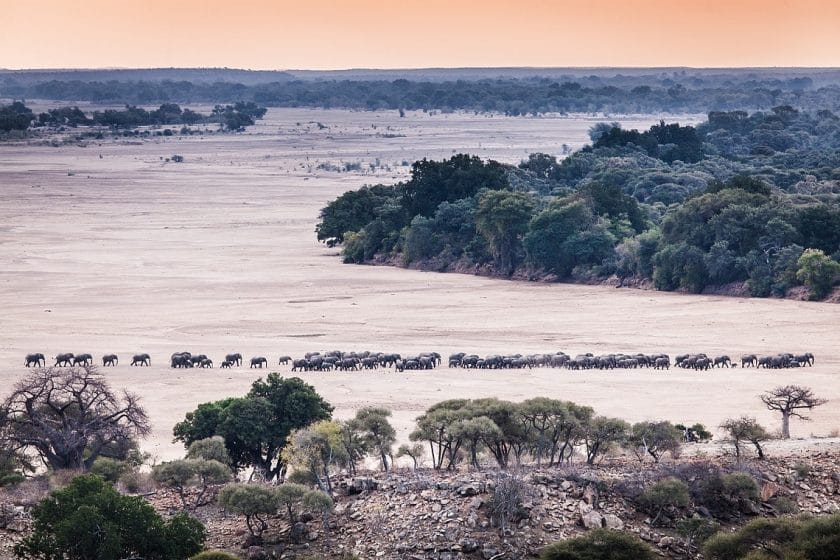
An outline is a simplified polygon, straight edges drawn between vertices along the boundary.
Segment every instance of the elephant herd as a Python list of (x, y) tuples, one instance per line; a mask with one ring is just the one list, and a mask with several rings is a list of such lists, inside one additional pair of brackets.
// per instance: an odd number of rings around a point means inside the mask
[(814, 365), (814, 355), (809, 352), (802, 354), (781, 353), (773, 356), (763, 356), (759, 357), (754, 354), (744, 355), (740, 358), (742, 367), (753, 367), (771, 369), (780, 369), (801, 367)]
[[(313, 352), (305, 354), (303, 358), (292, 360), (292, 371), (355, 371), (394, 367), (396, 371), (433, 369), (441, 364), (442, 358), (438, 352), (426, 352), (415, 355), (403, 357), (401, 354), (364, 351), (360, 352), (344, 352), (335, 350), (323, 353)], [(288, 357), (280, 358), (280, 364), (283, 364)]]
[[(676, 355), (673, 362), (668, 354), (579, 354), (573, 357), (563, 352), (524, 355), (520, 354), (503, 355), (495, 354), (484, 356), (459, 352), (449, 356), (448, 362), (449, 368), (480, 369), (517, 369), (541, 367), (564, 368), (571, 370), (652, 368), (668, 370), (672, 365), (686, 369), (707, 370), (718, 367), (738, 367), (738, 362), (725, 355), (711, 357), (704, 353)], [(325, 352), (311, 352), (298, 359), (282, 355), (278, 360), (278, 365), (292, 364), (292, 372), (315, 371), (358, 371), (393, 367), (396, 371), (433, 369), (442, 364), (442, 356), (436, 352), (425, 352), (405, 357), (400, 354), (364, 351), (360, 352), (344, 352), (336, 350)], [(803, 354), (782, 353), (771, 356), (743, 355), (739, 361), (742, 368), (750, 367), (771, 369), (794, 368), (814, 365), (814, 355), (808, 352)], [(204, 354), (194, 354), (185, 351), (173, 353), (170, 357), (170, 368), (213, 368), (215, 362)], [(90, 353), (61, 353), (54, 357), (55, 367), (89, 366), (94, 362)], [(218, 365), (222, 368), (240, 367), (244, 362), (241, 353), (229, 353)], [(25, 367), (46, 367), (46, 359), (43, 353), (26, 354)], [(146, 353), (132, 355), (131, 366), (151, 366), (151, 357)], [(249, 368), (268, 368), (268, 360), (261, 355), (250, 358)], [(120, 360), (116, 354), (107, 354), (101, 357), (103, 366), (117, 366)]]
[[(461, 353), (450, 354), (448, 363), (450, 368), (457, 367), (468, 369), (516, 369), (540, 367), (566, 368), (572, 370), (597, 369), (633, 369), (638, 368), (669, 369), (672, 364), (669, 354), (617, 354), (595, 355), (591, 353), (580, 354), (573, 357), (561, 351), (552, 354), (510, 355), (489, 355), (484, 357), (474, 354)], [(814, 356), (811, 352), (799, 355), (787, 353), (758, 358), (755, 354), (742, 356), (741, 363), (742, 367), (788, 368), (814, 364)], [(704, 353), (676, 355), (672, 365), (686, 369), (705, 370), (720, 367), (737, 367), (737, 362), (733, 362), (729, 355), (718, 355), (713, 358)]]
[[(92, 355), (88, 353), (82, 353), (78, 354), (70, 353), (60, 353), (53, 358), (55, 367), (88, 366), (92, 366), (94, 360)], [(25, 367), (46, 367), (46, 360), (43, 353), (32, 353), (25, 356)], [(145, 353), (133, 355), (131, 366), (151, 366), (151, 359), (149, 354)], [(118, 365), (119, 359), (116, 354), (107, 354), (102, 357), (102, 365), (105, 367)]]

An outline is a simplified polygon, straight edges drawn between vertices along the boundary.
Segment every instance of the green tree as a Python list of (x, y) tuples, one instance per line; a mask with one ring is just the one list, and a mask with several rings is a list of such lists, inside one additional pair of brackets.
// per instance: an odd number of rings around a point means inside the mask
[(631, 534), (605, 529), (597, 529), (588, 532), (582, 536), (564, 540), (548, 546), (542, 551), (540, 556), (541, 560), (654, 560), (658, 557), (651, 548), (639, 539)]
[[(207, 497), (208, 490), (211, 486), (226, 483), (231, 479), (231, 472), (227, 465), (215, 460), (193, 459), (185, 459), (162, 463), (152, 470), (152, 478), (160, 485), (175, 489), (178, 493), (184, 510), (193, 510), (211, 502), (213, 498)], [(192, 487), (197, 488), (197, 493), (190, 502), (188, 489)]]
[(261, 535), (268, 527), (266, 517), (275, 514), (278, 508), (278, 497), (276, 492), (270, 487), (258, 484), (230, 484), (221, 489), (218, 498), (219, 505), (231, 513), (245, 516), (247, 530), (257, 541), (261, 541)]
[(225, 465), (231, 465), (232, 461), (225, 445), (224, 439), (220, 436), (214, 436), (212, 437), (194, 441), (190, 444), (187, 450), (186, 458), (191, 459), (214, 460)]
[(760, 518), (752, 521), (734, 533), (719, 533), (707, 540), (703, 548), (705, 558), (712, 560), (769, 560), (780, 559), (827, 560), (835, 558), (840, 544), (840, 514), (810, 518), (796, 518), (786, 517), (774, 519)]
[(665, 453), (669, 452), (674, 455), (680, 450), (683, 435), (669, 421), (644, 421), (633, 425), (627, 441), (641, 462), (646, 455), (650, 455), (657, 464)]
[(583, 430), (587, 461), (590, 465), (594, 464), (598, 456), (609, 450), (611, 446), (622, 444), (626, 439), (631, 426), (621, 419), (598, 416), (584, 426)]
[(529, 195), (522, 193), (506, 191), (490, 190), (479, 197), (476, 215), (476, 226), (479, 233), (486, 239), (493, 251), (496, 265), (502, 274), (509, 275), (515, 270), (521, 246), (521, 239), (527, 230), (529, 221), (535, 209), (535, 204)]
[(810, 299), (815, 300), (824, 298), (835, 284), (840, 283), (840, 264), (826, 255), (819, 249), (806, 249), (798, 259), (797, 264), (796, 278), (808, 288)]
[(333, 467), (345, 464), (348, 458), (342, 439), (340, 423), (334, 421), (322, 420), (307, 427), (296, 430), (288, 436), (288, 442), (283, 451), (283, 460), (296, 469), (306, 471), (314, 477), (322, 491), (332, 494), (332, 483), (330, 479)]
[(285, 508), (289, 518), (290, 523), (294, 524), (297, 520), (296, 510), (303, 502), (303, 498), (309, 491), (306, 486), (290, 482), (286, 482), (277, 487), (276, 494), (277, 501), (280, 508)]
[(131, 557), (139, 557), (151, 560), (181, 560), (200, 551), (206, 538), (206, 531), (199, 521), (184, 514), (177, 515), (165, 522), (143, 498), (123, 496), (97, 475), (75, 477), (67, 487), (53, 492), (32, 509), (34, 524), (32, 533), (15, 546), (15, 553), (19, 558), (50, 560), (118, 560)]
[(365, 447), (369, 449), (377, 455), (384, 471), (388, 471), (392, 457), (392, 448), (396, 440), (396, 432), (388, 419), (391, 415), (391, 411), (381, 407), (364, 407), (358, 411), (351, 421), (354, 428), (360, 432), (366, 443)]

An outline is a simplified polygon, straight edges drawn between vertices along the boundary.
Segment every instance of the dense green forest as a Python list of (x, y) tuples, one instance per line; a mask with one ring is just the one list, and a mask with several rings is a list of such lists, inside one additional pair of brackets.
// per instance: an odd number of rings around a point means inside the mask
[(313, 73), (255, 72), (189, 69), (161, 70), (0, 72), (0, 97), (134, 104), (189, 103), (230, 103), (244, 99), (264, 106), (410, 110), (462, 110), (516, 115), (581, 112), (643, 113), (763, 110), (785, 104), (799, 108), (819, 107), (840, 111), (840, 73), (830, 69), (727, 70), (599, 69), (586, 70), (554, 69), (472, 69), (397, 71), (354, 71)]
[(232, 105), (216, 105), (209, 115), (204, 115), (173, 103), (162, 104), (158, 109), (149, 111), (141, 107), (127, 105), (123, 110), (109, 109), (87, 113), (75, 106), (66, 106), (48, 110), (37, 115), (21, 101), (15, 101), (8, 105), (0, 106), (0, 132), (23, 131), (33, 128), (51, 127), (104, 126), (120, 129), (131, 129), (142, 126), (182, 124), (187, 125), (217, 123), (223, 128), (230, 131), (237, 131), (254, 124), (255, 119), (262, 119), (268, 109), (249, 102), (238, 102)]
[(787, 105), (764, 112), (710, 112), (707, 121), (695, 127), (661, 123), (641, 132), (608, 125), (597, 125), (590, 130), (592, 144), (560, 161), (548, 154), (533, 154), (516, 167), (461, 154), (440, 162), (423, 160), (413, 163), (410, 180), (392, 186), (376, 185), (343, 194), (322, 210), (316, 236), (329, 245), (342, 244), (346, 263), (383, 262), (443, 271), (449, 270), (586, 282), (614, 276), (625, 282), (651, 281), (657, 289), (700, 292), (708, 288), (743, 282), (753, 296), (783, 296), (791, 286), (805, 285), (814, 299), (824, 298), (840, 277), (840, 118), (830, 111), (804, 112)]

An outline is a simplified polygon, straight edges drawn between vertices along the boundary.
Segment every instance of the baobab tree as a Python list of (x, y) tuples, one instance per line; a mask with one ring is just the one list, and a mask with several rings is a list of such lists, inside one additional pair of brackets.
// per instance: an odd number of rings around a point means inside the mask
[(811, 419), (799, 411), (805, 409), (810, 410), (827, 402), (827, 400), (815, 396), (810, 388), (794, 385), (788, 385), (775, 388), (759, 396), (762, 401), (770, 410), (779, 411), (782, 415), (782, 439), (790, 439), (789, 423), (792, 416), (806, 421)]

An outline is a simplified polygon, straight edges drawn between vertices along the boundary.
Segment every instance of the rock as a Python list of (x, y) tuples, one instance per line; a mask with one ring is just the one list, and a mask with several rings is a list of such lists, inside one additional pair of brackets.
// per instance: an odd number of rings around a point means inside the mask
[(481, 555), (484, 560), (489, 560), (498, 556), (500, 551), (494, 547), (489, 545), (485, 545), (481, 551)]
[(594, 509), (592, 505), (588, 504), (584, 501), (582, 501), (578, 503), (577, 508), (579, 512), (582, 516), (590, 512)]
[(658, 545), (661, 548), (669, 548), (675, 544), (676, 540), (672, 537), (668, 536), (664, 536), (659, 540)]
[(308, 533), (307, 527), (305, 523), (299, 521), (295, 523), (292, 527), (290, 531), (290, 538), (293, 542), (300, 543)]
[(480, 548), (481, 544), (478, 540), (469, 538), (465, 538), (460, 541), (459, 544), (461, 551), (468, 554), (476, 551)]
[(378, 487), (378, 483), (375, 479), (367, 477), (354, 477), (347, 486), (347, 495), (353, 495), (376, 490)]
[(774, 482), (767, 482), (762, 485), (761, 492), (761, 502), (767, 502), (777, 494), (779, 490), (779, 486)]
[(442, 505), (439, 503), (433, 503), (431, 507), (431, 510), (434, 512), (440, 512), (442, 509)]
[(603, 522), (605, 527), (611, 529), (620, 530), (624, 530), (624, 522), (617, 516), (613, 514), (607, 514), (603, 516)]
[(314, 541), (318, 539), (320, 535), (318, 531), (312, 531), (308, 532), (306, 537), (308, 541)]
[(603, 516), (599, 513), (593, 510), (581, 516), (581, 521), (583, 525), (586, 529), (595, 529), (603, 527), (604, 520)]
[(461, 496), (474, 496), (480, 493), (480, 489), (477, 484), (468, 483), (470, 484), (465, 484), (457, 488), (457, 493)]
[(585, 502), (590, 505), (595, 506), (598, 500), (598, 496), (599, 494), (596, 488), (592, 485), (588, 485), (585, 489), (582, 497)]
[(470, 502), (469, 504), (469, 508), (473, 510), (479, 509), (482, 505), (483, 505), (484, 501), (482, 498), (478, 497), (474, 497)]
[(265, 560), (268, 558), (268, 554), (264, 548), (260, 546), (250, 546), (247, 550), (247, 560)]

